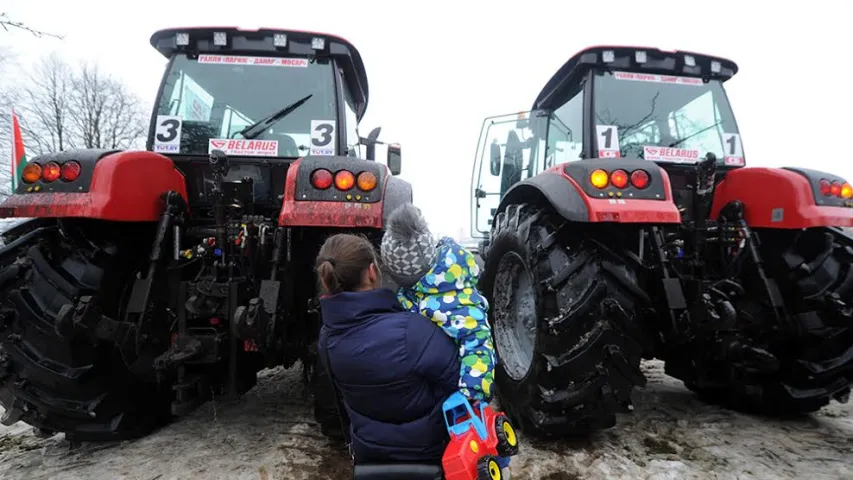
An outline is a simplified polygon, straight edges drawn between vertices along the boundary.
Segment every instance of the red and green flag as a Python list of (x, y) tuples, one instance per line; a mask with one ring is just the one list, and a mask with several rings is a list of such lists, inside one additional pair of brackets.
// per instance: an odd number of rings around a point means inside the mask
[(12, 192), (17, 187), (18, 179), (20, 179), (27, 162), (19, 120), (15, 111), (12, 108), (12, 132), (13, 138), (11, 154), (11, 170)]

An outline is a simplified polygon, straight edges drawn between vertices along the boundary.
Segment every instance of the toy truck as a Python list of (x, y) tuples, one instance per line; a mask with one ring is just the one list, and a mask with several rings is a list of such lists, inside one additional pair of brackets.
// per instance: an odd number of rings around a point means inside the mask
[(518, 443), (514, 428), (505, 414), (496, 411), (486, 403), (480, 402), (474, 408), (463, 394), (456, 392), (443, 403), (444, 418), (451, 438), (442, 459), (442, 466), (446, 480), (502, 480), (501, 462), (518, 453)]

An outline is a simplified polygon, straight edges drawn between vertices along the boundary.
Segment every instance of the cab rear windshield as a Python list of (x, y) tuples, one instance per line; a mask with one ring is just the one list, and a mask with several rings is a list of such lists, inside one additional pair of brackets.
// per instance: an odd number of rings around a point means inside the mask
[(594, 88), (594, 115), (597, 149), (600, 157), (629, 156), (667, 163), (694, 163), (712, 152), (722, 165), (739, 166), (745, 163), (739, 132), (731, 108), (720, 80), (705, 81), (698, 78), (615, 71), (596, 74)]
[[(195, 59), (181, 53), (171, 61), (157, 105), (157, 116), (151, 139), (154, 151), (171, 154), (207, 155), (213, 147), (248, 156), (300, 157), (311, 151), (311, 130), (324, 122), (332, 122), (332, 132), (327, 127), (318, 133), (323, 137), (328, 137), (334, 146), (334, 123), (337, 113), (333, 65), (328, 59), (317, 59), (241, 56), (237, 55), (200, 55)], [(303, 98), (310, 94), (311, 98), (288, 115), (271, 125), (249, 140), (224, 143), (228, 139), (242, 139), (241, 130)]]

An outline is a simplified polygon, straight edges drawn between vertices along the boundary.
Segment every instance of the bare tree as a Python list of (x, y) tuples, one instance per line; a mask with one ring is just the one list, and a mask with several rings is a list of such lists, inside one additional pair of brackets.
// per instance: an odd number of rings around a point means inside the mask
[(27, 149), (33, 155), (76, 148), (95, 148), (124, 149), (131, 148), (147, 131), (147, 116), (140, 100), (121, 82), (105, 73), (95, 64), (89, 63), (73, 68), (56, 55), (52, 54), (42, 59), (34, 68), (21, 87), (14, 90), (12, 101), (18, 110)]
[(10, 192), (11, 186), (11, 123), (8, 116), (4, 119), (3, 112), (11, 112), (11, 108), (12, 104), (9, 92), (10, 87), (7, 74), (12, 68), (15, 63), (15, 59), (13, 53), (7, 48), (0, 47), (0, 156), (0, 190), (0, 200), (4, 199)]
[(71, 108), (69, 112), (74, 131), (74, 137), (79, 140), (81, 147), (89, 148), (128, 149), (134, 142), (145, 134), (147, 127), (146, 117), (138, 97), (129, 92), (123, 84), (102, 72), (96, 64), (84, 64), (74, 76), (72, 82)]

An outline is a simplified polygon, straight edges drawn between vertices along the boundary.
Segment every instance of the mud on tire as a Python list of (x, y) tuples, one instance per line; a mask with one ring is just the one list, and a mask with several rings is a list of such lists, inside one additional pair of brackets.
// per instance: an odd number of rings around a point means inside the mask
[(731, 362), (720, 365), (722, 371), (712, 372), (712, 386), (702, 385), (695, 380), (684, 383), (706, 400), (745, 412), (784, 416), (812, 412), (828, 404), (832, 398), (846, 403), (853, 380), (853, 239), (844, 236), (841, 232), (828, 229), (811, 229), (799, 232), (760, 231), (761, 251), (768, 277), (775, 279), (788, 317), (788, 325), (779, 326), (772, 308), (753, 292), (736, 305), (744, 333), (753, 340), (755, 346), (775, 356), (779, 363), (775, 372), (758, 372), (744, 365)]
[(528, 205), (511, 205), (497, 216), (480, 286), (490, 302), (490, 314), (499, 362), (496, 372), (496, 392), (502, 406), (521, 429), (531, 433), (548, 436), (581, 435), (615, 425), (615, 413), (631, 410), (631, 392), (634, 386), (646, 384), (639, 365), (643, 350), (639, 341), (636, 309), (644, 295), (636, 285), (634, 273), (621, 261), (575, 230), (564, 228), (566, 222), (551, 211)]
[[(5, 409), (4, 424), (20, 420), (33, 426), (41, 433), (65, 432), (69, 438), (77, 440), (112, 440), (139, 437), (169, 420), (170, 388), (144, 382), (132, 375), (120, 353), (113, 345), (97, 338), (92, 327), (76, 326), (69, 330), (60, 328), (58, 314), (63, 306), (85, 296), (102, 305), (105, 313), (115, 315), (122, 288), (129, 281), (127, 264), (132, 263), (126, 254), (137, 255), (114, 244), (96, 245), (87, 241), (71, 242), (52, 225), (43, 232), (37, 232), (33, 242), (14, 250), (0, 248), (0, 401)], [(136, 232), (129, 226), (123, 233), (132, 237)], [(143, 259), (148, 250), (142, 250)]]

